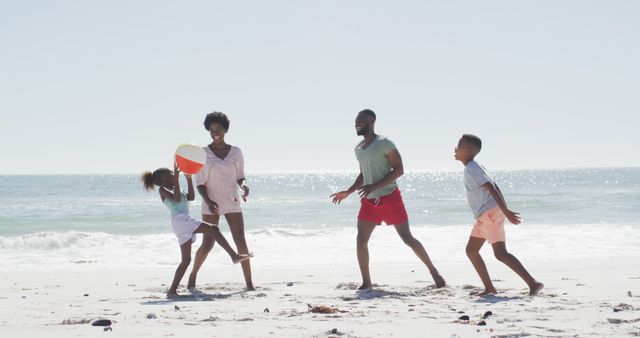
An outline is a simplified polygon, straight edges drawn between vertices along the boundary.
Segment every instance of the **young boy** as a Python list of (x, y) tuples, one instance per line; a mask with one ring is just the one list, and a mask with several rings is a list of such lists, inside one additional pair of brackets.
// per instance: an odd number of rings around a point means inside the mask
[(464, 175), (464, 182), (467, 193), (468, 202), (474, 214), (475, 222), (466, 247), (466, 253), (480, 277), (485, 289), (479, 296), (484, 296), (497, 293), (488, 273), (486, 266), (479, 252), (486, 240), (492, 245), (495, 257), (517, 273), (529, 285), (529, 295), (536, 295), (545, 286), (530, 275), (517, 258), (507, 251), (505, 241), (504, 221), (505, 217), (513, 224), (519, 224), (521, 220), (519, 214), (508, 209), (500, 189), (488, 175), (484, 168), (477, 163), (474, 159), (481, 149), (482, 145), (481, 139), (474, 135), (464, 134), (460, 139), (455, 150), (455, 159), (462, 162), (465, 166)]

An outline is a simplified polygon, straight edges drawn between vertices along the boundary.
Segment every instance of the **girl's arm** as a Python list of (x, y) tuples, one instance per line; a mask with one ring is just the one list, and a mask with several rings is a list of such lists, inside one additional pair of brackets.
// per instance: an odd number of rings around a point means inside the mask
[(162, 187), (158, 190), (162, 200), (163, 201), (167, 198), (168, 198), (177, 202), (181, 202), (181, 197), (179, 191), (179, 187), (176, 187), (176, 191), (175, 189), (174, 192), (170, 192)]
[(192, 179), (192, 175), (185, 174), (186, 180), (187, 178), (188, 188), (188, 193), (187, 197), (189, 201), (193, 201), (195, 199), (195, 195), (194, 190)]
[(174, 183), (173, 200), (177, 202), (180, 202), (182, 197), (181, 194), (180, 186), (179, 181), (179, 176), (180, 170), (178, 167), (177, 163), (174, 162), (174, 169), (173, 173)]

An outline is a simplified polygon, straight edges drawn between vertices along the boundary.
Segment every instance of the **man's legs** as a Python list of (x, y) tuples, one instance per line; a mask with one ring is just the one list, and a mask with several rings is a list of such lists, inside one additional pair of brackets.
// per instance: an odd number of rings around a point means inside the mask
[(362, 277), (362, 285), (357, 289), (361, 290), (371, 288), (372, 286), (369, 270), (369, 263), (368, 242), (372, 233), (376, 226), (376, 223), (368, 221), (358, 220), (357, 227), (358, 225), (357, 244), (357, 256), (360, 269)]
[(408, 221), (395, 225), (395, 229), (405, 244), (407, 244), (427, 267), (429, 270), (435, 283), (437, 288), (443, 287), (447, 284), (439, 273), (431, 261), (425, 249), (419, 240), (416, 239), (412, 234), (410, 230)]

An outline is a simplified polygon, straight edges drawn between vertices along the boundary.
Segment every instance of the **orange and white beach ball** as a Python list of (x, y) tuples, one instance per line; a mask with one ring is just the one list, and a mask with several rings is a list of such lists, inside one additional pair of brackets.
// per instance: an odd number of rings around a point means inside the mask
[(175, 160), (180, 170), (187, 174), (197, 174), (201, 170), (204, 165), (206, 161), (206, 155), (204, 150), (200, 146), (193, 144), (181, 144), (177, 149), (175, 153)]

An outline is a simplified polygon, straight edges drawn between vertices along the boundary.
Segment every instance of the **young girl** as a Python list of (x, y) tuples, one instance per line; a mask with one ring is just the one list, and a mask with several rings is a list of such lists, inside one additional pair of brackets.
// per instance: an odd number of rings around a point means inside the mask
[(171, 212), (171, 224), (174, 232), (178, 239), (181, 251), (182, 260), (176, 270), (174, 278), (170, 288), (167, 293), (167, 297), (177, 296), (177, 288), (185, 272), (191, 261), (191, 245), (195, 238), (195, 233), (203, 233), (212, 235), (215, 239), (230, 256), (234, 264), (250, 259), (254, 254), (239, 255), (232, 249), (221, 233), (216, 225), (211, 225), (192, 218), (189, 214), (188, 205), (188, 201), (192, 201), (195, 197), (191, 175), (184, 174), (188, 183), (188, 193), (181, 192), (179, 184), (179, 176), (180, 170), (175, 162), (173, 172), (167, 168), (160, 168), (153, 172), (146, 172), (142, 174), (141, 180), (146, 190), (153, 190), (155, 186), (159, 186), (159, 192), (162, 202), (168, 207)]

